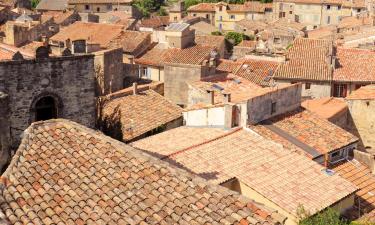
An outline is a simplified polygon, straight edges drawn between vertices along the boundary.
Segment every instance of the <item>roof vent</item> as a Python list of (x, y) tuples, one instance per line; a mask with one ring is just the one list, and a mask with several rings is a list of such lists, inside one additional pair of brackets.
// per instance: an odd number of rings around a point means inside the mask
[(329, 176), (333, 176), (335, 173), (335, 171), (330, 169), (325, 168), (327, 169), (322, 169), (322, 172)]
[(215, 90), (216, 89), (220, 91), (223, 91), (224, 89), (224, 88), (217, 84), (213, 84), (212, 86)]

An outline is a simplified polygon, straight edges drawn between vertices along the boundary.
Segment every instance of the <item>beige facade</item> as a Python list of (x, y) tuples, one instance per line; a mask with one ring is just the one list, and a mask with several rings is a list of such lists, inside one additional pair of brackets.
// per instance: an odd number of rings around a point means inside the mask
[[(306, 97), (317, 98), (327, 97), (331, 96), (331, 84), (330, 82), (316, 81), (305, 81), (307, 82), (302, 82), (302, 97)], [(296, 83), (295, 81), (289, 80), (281, 80), (277, 79), (276, 82), (280, 84), (289, 84)]]
[(215, 25), (215, 12), (210, 11), (202, 12), (192, 11), (188, 11), (188, 16), (194, 17), (198, 17), (205, 18), (210, 24)]
[(155, 81), (159, 81), (164, 82), (164, 68), (162, 65), (161, 67), (153, 66), (147, 65), (149, 66), (140, 66), (140, 72), (139, 77), (150, 80)]
[(333, 25), (337, 25), (343, 17), (354, 16), (366, 9), (361, 7), (355, 8), (346, 6), (342, 4), (326, 2), (319, 4), (306, 1), (305, 2), (297, 1), (296, 2), (290, 1), (277, 0), (272, 4), (274, 4), (273, 11), (274, 19), (282, 18), (286, 18), (292, 21), (299, 22), (307, 25), (307, 29), (310, 30), (318, 28), (322, 26)]
[(117, 4), (116, 1), (107, 3), (91, 3), (88, 1), (87, 3), (83, 3), (79, 4), (69, 3), (69, 8), (74, 8), (77, 12), (82, 13), (104, 13), (112, 11), (123, 11), (132, 14), (134, 9), (133, 8), (130, 3), (121, 3)]

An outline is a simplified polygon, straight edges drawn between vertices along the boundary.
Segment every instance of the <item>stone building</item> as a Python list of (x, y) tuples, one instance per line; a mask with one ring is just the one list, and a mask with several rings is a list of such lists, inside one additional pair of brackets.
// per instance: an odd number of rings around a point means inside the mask
[(66, 118), (80, 123), (86, 126), (93, 127), (95, 123), (95, 97), (94, 86), (95, 82), (94, 69), (94, 61), (93, 56), (89, 55), (48, 58), (48, 51), (44, 46), (37, 49), (36, 59), (28, 60), (17, 60), (0, 62), (0, 79), (1, 107), (0, 122), (5, 123), (0, 125), (3, 129), (0, 132), (0, 141), (2, 148), (9, 145), (13, 149), (18, 146), (23, 132), (32, 122), (54, 118)]
[(87, 0), (68, 0), (68, 8), (74, 9), (78, 12), (90, 13), (104, 13), (110, 11), (122, 11), (127, 13), (131, 15), (131, 16), (138, 15), (137, 10), (132, 6), (133, 0), (111, 0), (107, 1)]

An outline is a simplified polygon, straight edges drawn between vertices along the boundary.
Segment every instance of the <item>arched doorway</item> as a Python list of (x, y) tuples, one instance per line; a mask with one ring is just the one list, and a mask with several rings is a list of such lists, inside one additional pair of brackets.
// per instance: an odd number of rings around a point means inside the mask
[(35, 121), (47, 120), (57, 118), (57, 106), (56, 102), (54, 98), (50, 96), (46, 96), (38, 100), (35, 104)]

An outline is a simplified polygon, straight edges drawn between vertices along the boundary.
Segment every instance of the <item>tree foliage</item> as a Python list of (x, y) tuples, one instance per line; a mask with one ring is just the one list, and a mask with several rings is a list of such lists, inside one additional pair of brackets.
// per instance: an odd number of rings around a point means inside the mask
[(32, 8), (37, 8), (35, 7), (39, 4), (40, 0), (31, 0), (31, 4)]
[(161, 0), (136, 0), (133, 4), (142, 14), (145, 17), (149, 17), (152, 12), (156, 12), (160, 10), (163, 3), (163, 1)]
[(235, 46), (236, 45), (237, 45), (243, 41), (241, 40), (251, 40), (251, 37), (248, 36), (244, 34), (236, 32), (228, 32), (227, 34), (226, 32), (225, 38), (231, 43)]
[(304, 209), (303, 206), (300, 206), (297, 213), (300, 220), (300, 221), (299, 225), (349, 225), (348, 221), (345, 220), (340, 218), (340, 213), (335, 210), (331, 208), (328, 208), (325, 210), (316, 214), (316, 215), (311, 216), (309, 212)]

